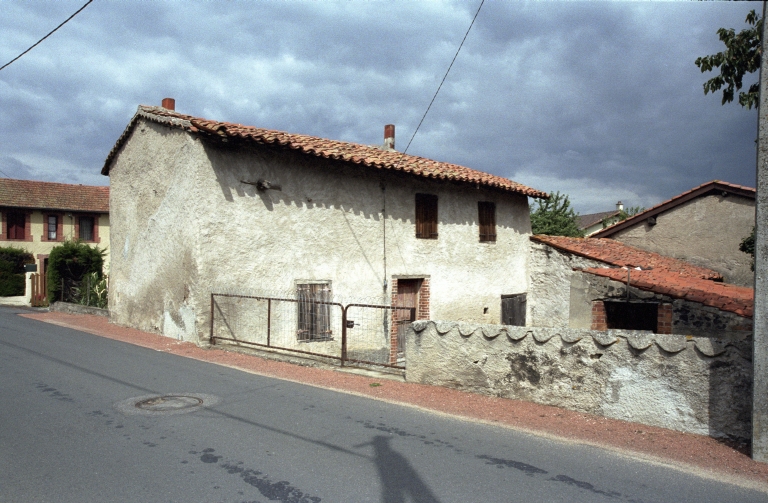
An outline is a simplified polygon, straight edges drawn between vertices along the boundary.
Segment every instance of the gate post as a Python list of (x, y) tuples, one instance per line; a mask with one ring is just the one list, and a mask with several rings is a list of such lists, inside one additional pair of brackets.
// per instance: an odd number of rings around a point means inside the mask
[(345, 364), (347, 357), (347, 310), (348, 306), (342, 306), (342, 329), (341, 352), (341, 367), (345, 366)]

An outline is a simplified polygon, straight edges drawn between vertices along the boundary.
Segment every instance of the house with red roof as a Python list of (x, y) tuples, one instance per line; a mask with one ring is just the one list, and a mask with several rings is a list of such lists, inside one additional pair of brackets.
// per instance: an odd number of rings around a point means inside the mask
[[(211, 316), (211, 292), (278, 292), (290, 298), (365, 299), (368, 304), (402, 303), (414, 307), (414, 319), (454, 319), (492, 323), (500, 321), (502, 299), (527, 291), (526, 267), (530, 230), (528, 198), (547, 198), (547, 194), (514, 181), (461, 166), (406, 154), (394, 150), (394, 126), (386, 126), (384, 146), (372, 146), (206, 119), (176, 112), (174, 100), (165, 99), (162, 107), (140, 106), (107, 158), (101, 173), (110, 177), (112, 262), (109, 306), (114, 322), (200, 343), (208, 342)], [(331, 329), (323, 324), (323, 311), (299, 308), (298, 318), (321, 320), (307, 328), (294, 328), (293, 335), (308, 352), (327, 342)], [(396, 320), (383, 319), (378, 322), (383, 328)]]
[(753, 309), (753, 288), (724, 283), (721, 273), (688, 262), (627, 245), (617, 240), (536, 235), (531, 237), (531, 280), (528, 295), (528, 314), (532, 326), (583, 328), (595, 330), (617, 329), (650, 331), (654, 333), (743, 339), (751, 334)]
[(673, 257), (717, 271), (723, 275), (725, 282), (749, 287), (753, 286), (754, 275), (751, 269), (752, 258), (739, 250), (739, 243), (750, 234), (755, 222), (755, 189), (714, 180), (692, 189), (591, 235), (596, 238), (610, 238), (635, 247)]
[(109, 187), (81, 185), (0, 178), (0, 212), (3, 226), (0, 230), (0, 246), (11, 246), (27, 250), (35, 257), (39, 272), (45, 273), (48, 255), (53, 247), (68, 239), (77, 239), (107, 251), (105, 258), (105, 269), (109, 263), (109, 241), (110, 231), (109, 208)]

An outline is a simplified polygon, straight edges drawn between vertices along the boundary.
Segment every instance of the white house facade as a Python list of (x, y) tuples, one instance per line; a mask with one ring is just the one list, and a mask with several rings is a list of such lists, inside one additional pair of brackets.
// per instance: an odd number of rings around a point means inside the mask
[(402, 154), (390, 148), (366, 146), (213, 121), (180, 114), (164, 101), (165, 107), (140, 107), (107, 159), (102, 173), (110, 177), (111, 256), (110, 312), (114, 322), (202, 344), (208, 342), (212, 292), (286, 292), (300, 295), (302, 289), (330, 291), (333, 298), (362, 299), (388, 304), (398, 293), (411, 292), (417, 303), (416, 317), (494, 323), (501, 319), (501, 297), (527, 292), (526, 265), (530, 231), (528, 198), (548, 195), (506, 179), (458, 166)]

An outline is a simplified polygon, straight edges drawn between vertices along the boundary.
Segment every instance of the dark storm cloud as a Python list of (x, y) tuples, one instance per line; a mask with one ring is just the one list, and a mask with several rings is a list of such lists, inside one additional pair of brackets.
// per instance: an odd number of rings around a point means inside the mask
[[(11, 176), (100, 184), (109, 182), (98, 174), (105, 157), (139, 104), (158, 104), (165, 95), (176, 98), (178, 111), (210, 118), (369, 144), (382, 142), (383, 124), (397, 124), (397, 149), (404, 149), (461, 41), (477, 6), (462, 2), (130, 2), (104, 1), (95, 2), (48, 40), (0, 73), (0, 160), (0, 168)], [(733, 105), (721, 107), (719, 96), (704, 96), (701, 85), (706, 79), (693, 64), (696, 57), (722, 50), (715, 31), (722, 26), (742, 29), (750, 4), (737, 3), (486, 2), (465, 45), (409, 152), (492, 172), (541, 189), (566, 191), (582, 213), (610, 209), (619, 198), (629, 205), (648, 206), (714, 178), (750, 185), (754, 183), (755, 113)], [(0, 20), (0, 60), (11, 59), (81, 6), (81, 2), (11, 2), (2, 2), (4, 15)]]

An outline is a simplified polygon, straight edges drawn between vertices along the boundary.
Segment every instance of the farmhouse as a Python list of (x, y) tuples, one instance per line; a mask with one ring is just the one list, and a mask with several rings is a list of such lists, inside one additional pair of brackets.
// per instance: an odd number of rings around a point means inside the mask
[(635, 247), (680, 259), (719, 272), (727, 283), (753, 287), (754, 275), (751, 269), (751, 257), (739, 250), (739, 243), (750, 234), (755, 223), (755, 189), (715, 180), (701, 185), (591, 235), (596, 238), (610, 238)]
[(52, 248), (67, 239), (76, 239), (93, 246), (106, 250), (104, 269), (108, 269), (109, 259), (109, 187), (58, 183), (0, 178), (0, 212), (2, 216), (2, 229), (0, 233), (0, 246), (11, 246), (24, 249), (31, 253), (36, 260), (38, 272), (45, 273), (49, 253)]
[[(499, 176), (394, 151), (394, 126), (386, 126), (384, 146), (368, 146), (205, 119), (175, 112), (173, 99), (165, 99), (162, 107), (140, 106), (106, 160), (102, 174), (110, 176), (111, 242), (113, 247), (109, 306), (113, 322), (204, 344), (209, 340), (213, 292), (279, 292), (279, 296), (328, 302), (334, 299), (364, 299), (370, 303), (388, 304), (393, 300), (414, 307), (413, 319), (447, 319), (497, 323), (501, 320), (502, 299), (527, 292), (527, 259), (530, 231), (528, 197), (545, 198), (547, 194)], [(299, 303), (291, 336), (306, 347), (327, 343), (335, 335), (324, 319), (322, 306), (308, 307)]]

